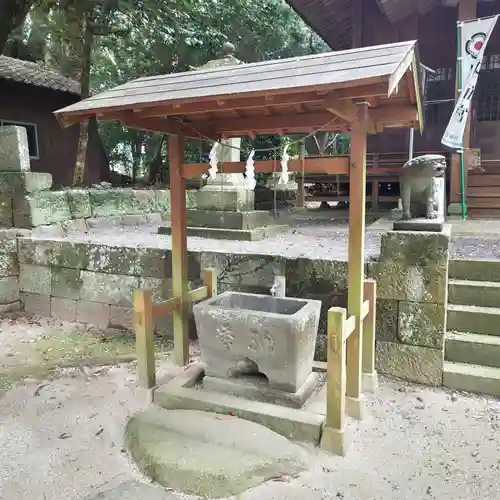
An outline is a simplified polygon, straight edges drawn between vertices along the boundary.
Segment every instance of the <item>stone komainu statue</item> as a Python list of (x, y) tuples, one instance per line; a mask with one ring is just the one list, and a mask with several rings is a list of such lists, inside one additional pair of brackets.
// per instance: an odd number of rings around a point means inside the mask
[(444, 156), (438, 155), (424, 155), (412, 159), (403, 165), (400, 177), (400, 185), (402, 205), (402, 216), (403, 220), (409, 220), (412, 218), (425, 217), (423, 218), (434, 219), (438, 217), (439, 195), (434, 180), (437, 177), (443, 177), (446, 169), (446, 160)]

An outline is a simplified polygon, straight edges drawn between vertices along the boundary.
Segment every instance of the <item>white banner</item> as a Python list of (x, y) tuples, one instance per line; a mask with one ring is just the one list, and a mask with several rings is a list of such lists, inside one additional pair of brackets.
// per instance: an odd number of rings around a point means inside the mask
[(460, 63), (461, 83), (460, 81), (461, 92), (441, 142), (445, 146), (455, 151), (462, 151), (463, 145), (463, 138), (472, 100), (477, 82), (482, 63), (485, 50), (488, 42), (499, 16), (498, 15), (493, 17), (464, 22), (459, 24), (461, 36), (461, 58)]

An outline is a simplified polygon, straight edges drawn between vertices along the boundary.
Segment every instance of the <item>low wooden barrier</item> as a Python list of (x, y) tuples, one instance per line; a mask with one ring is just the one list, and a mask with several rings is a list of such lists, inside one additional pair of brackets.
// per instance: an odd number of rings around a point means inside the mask
[[(158, 303), (153, 303), (151, 292), (147, 290), (135, 290), (133, 298), (134, 319), (136, 336), (136, 345), (137, 365), (139, 386), (148, 389), (155, 387), (156, 383), (156, 371), (154, 345), (153, 318), (163, 316), (176, 311), (181, 304), (180, 297), (174, 297)], [(204, 271), (203, 286), (189, 292), (189, 298), (190, 302), (195, 302), (207, 299), (217, 295), (217, 277), (215, 269), (209, 268)]]
[(353, 316), (347, 317), (347, 309), (333, 307), (328, 310), (327, 333), (327, 403), (326, 418), (321, 443), (322, 448), (333, 453), (344, 456), (347, 450), (345, 431), (347, 372), (347, 342), (350, 335), (354, 332), (357, 320), (362, 323), (362, 344), (359, 355), (362, 359), (348, 360), (358, 365), (362, 372), (363, 378), (372, 381), (372, 391), (376, 382), (375, 357), (376, 285), (375, 280), (365, 280), (364, 291), (366, 299), (363, 303), (360, 318)]

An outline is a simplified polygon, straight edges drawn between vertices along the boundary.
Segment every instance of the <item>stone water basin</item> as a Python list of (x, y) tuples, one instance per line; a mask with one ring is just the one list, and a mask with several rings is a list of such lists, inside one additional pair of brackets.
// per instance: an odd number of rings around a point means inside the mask
[(311, 373), (321, 309), (321, 301), (292, 298), (285, 298), (238, 292), (225, 292), (213, 298), (199, 303), (193, 306), (201, 353), (201, 359), (205, 366), (205, 375), (226, 379), (242, 374), (262, 373), (268, 378), (270, 388), (292, 393), (297, 392)]

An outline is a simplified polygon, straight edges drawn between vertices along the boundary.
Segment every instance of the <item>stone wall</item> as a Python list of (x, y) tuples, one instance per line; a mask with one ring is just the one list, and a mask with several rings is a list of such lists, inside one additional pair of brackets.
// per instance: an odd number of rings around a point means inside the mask
[(377, 371), (413, 381), (433, 385), (442, 385), (444, 354), (444, 340), (446, 328), (446, 319), (449, 249), (449, 234), (440, 233), (391, 231), (383, 235), (379, 262), (372, 264), (371, 273), (377, 281)]
[[(93, 324), (101, 328), (115, 327), (133, 329), (132, 294), (135, 288), (151, 289), (155, 302), (171, 298), (171, 252), (165, 249), (126, 247), (35, 238), (6, 231), (3, 237), (0, 255), (0, 311), (18, 307), (21, 299), (27, 312), (60, 319)], [(376, 278), (378, 287), (377, 318), (377, 368), (379, 372), (426, 384), (441, 385), (442, 379), (446, 311), (449, 237), (443, 234), (429, 233), (391, 232), (383, 235), (380, 261), (367, 264), (366, 274)], [(326, 360), (326, 321), (328, 308), (334, 306), (347, 307), (347, 262), (254, 254), (227, 254), (220, 252), (189, 252), (188, 259), (190, 288), (201, 286), (204, 268), (215, 267), (218, 277), (219, 291), (233, 290), (268, 294), (276, 275), (285, 275), (288, 295), (321, 300), (323, 304), (315, 359)], [(157, 334), (169, 336), (173, 333), (170, 315), (154, 321)], [(190, 331), (196, 334), (193, 320)]]

